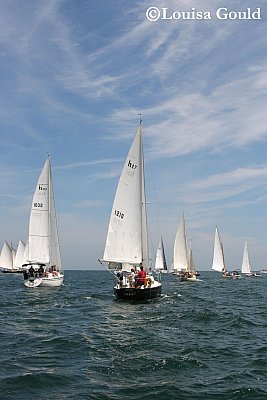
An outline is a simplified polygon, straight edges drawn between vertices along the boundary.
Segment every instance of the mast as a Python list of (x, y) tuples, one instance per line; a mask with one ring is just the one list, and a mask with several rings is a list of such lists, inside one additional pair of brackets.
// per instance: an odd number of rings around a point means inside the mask
[(141, 189), (141, 197), (140, 201), (141, 207), (141, 226), (142, 248), (142, 262), (144, 263), (144, 267), (147, 272), (149, 271), (149, 257), (148, 240), (147, 223), (146, 200), (145, 180), (144, 159), (143, 141), (142, 128), (142, 123), (141, 114), (139, 114), (140, 116), (139, 126), (140, 132), (140, 141), (141, 173), (141, 177), (140, 181)]
[(48, 153), (48, 234), (49, 238), (48, 243), (49, 261), (49, 265), (51, 268), (51, 167), (50, 160), (50, 156)]

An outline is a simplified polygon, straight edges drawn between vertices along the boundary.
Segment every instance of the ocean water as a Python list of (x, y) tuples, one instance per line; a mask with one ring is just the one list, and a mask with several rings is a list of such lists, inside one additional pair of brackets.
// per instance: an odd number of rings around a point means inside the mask
[(108, 271), (65, 271), (65, 285), (59, 288), (25, 289), (21, 275), (0, 274), (0, 400), (15, 400), (119, 399), (146, 400), (230, 400), (234, 399), (267, 400), (267, 326), (266, 303), (267, 274), (257, 278), (244, 278), (239, 280), (225, 279), (213, 272), (202, 272), (198, 282), (181, 282), (173, 275), (162, 275), (162, 295), (160, 299), (136, 303), (129, 303), (113, 299), (113, 278)]

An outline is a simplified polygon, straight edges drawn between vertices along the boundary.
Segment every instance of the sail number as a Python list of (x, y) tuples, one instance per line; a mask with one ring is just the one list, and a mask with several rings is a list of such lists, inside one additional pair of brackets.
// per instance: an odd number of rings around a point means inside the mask
[(121, 212), (117, 210), (114, 210), (115, 215), (120, 218), (123, 219), (124, 217), (124, 213)]
[(43, 207), (43, 203), (34, 203), (34, 208), (42, 208)]

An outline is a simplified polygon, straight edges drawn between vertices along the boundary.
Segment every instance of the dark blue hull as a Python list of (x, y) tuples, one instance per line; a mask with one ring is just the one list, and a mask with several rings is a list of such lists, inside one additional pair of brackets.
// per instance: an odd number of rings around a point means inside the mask
[(146, 288), (142, 289), (138, 288), (119, 288), (115, 287), (114, 290), (115, 297), (118, 299), (131, 300), (147, 300), (159, 297), (161, 296), (161, 285), (158, 285), (160, 286), (150, 288)]

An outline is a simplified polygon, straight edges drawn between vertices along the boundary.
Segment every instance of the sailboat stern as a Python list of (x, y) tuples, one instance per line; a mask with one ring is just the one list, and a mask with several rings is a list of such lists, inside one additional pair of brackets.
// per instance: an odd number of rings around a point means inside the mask
[(127, 287), (120, 287), (117, 284), (114, 288), (114, 294), (116, 299), (131, 300), (148, 300), (160, 297), (161, 295), (161, 291), (162, 287), (161, 283), (155, 281), (153, 285), (154, 286), (141, 288)]

